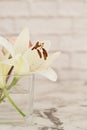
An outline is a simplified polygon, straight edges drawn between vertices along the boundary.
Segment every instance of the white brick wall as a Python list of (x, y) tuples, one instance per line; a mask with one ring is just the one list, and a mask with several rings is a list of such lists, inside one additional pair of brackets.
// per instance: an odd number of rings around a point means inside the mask
[(66, 16), (73, 17), (80, 17), (84, 15), (84, 16), (87, 15), (86, 13), (86, 9), (85, 2), (84, 0), (59, 0), (59, 12), (61, 16), (63, 16), (68, 17)]
[(57, 61), (52, 65), (54, 69), (58, 72), (59, 80), (64, 81), (72, 81), (76, 80), (80, 81), (81, 80), (86, 81), (87, 79), (87, 28), (87, 0), (0, 0), (0, 35), (3, 35), (8, 37), (11, 36), (16, 36), (23, 28), (23, 27), (27, 26), (29, 27), (32, 41), (34, 42), (38, 40), (51, 40), (52, 43), (51, 52), (59, 51), (63, 52), (62, 53)]
[(22, 16), (27, 17), (29, 16), (29, 9), (27, 4), (28, 3), (23, 0), (0, 0), (0, 16), (3, 17), (16, 17), (14, 18), (19, 17), (24, 17)]

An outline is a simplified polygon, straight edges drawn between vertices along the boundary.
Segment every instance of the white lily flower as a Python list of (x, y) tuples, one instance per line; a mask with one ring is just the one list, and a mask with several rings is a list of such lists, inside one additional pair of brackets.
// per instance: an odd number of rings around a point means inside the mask
[[(30, 69), (29, 70), (31, 74), (34, 73), (39, 73), (39, 74), (44, 76), (49, 79), (53, 81), (56, 81), (57, 79), (57, 75), (54, 70), (50, 67), (49, 67), (58, 56), (59, 56), (60, 52), (57, 52), (50, 56), (48, 54), (47, 58), (43, 56), (45, 55), (47, 55), (43, 53), (42, 49), (46, 50), (44, 51), (49, 50), (50, 44), (50, 42), (46, 42), (46, 43), (45, 45), (45, 41), (43, 45), (43, 42), (40, 47), (36, 47), (35, 49), (36, 44), (35, 46), (34, 44), (33, 48), (32, 46), (28, 52), (26, 52), (24, 56), (25, 56), (25, 60), (26, 58), (29, 62), (29, 65)], [(34, 48), (33, 50), (31, 49)], [(39, 54), (38, 52), (39, 49)], [(46, 51), (45, 53), (47, 53)]]
[(11, 54), (12, 58), (5, 62), (11, 64), (13, 63), (15, 71), (16, 76), (17, 75), (20, 75), (36, 73), (36, 72), (40, 74), (53, 81), (56, 81), (57, 77), (57, 76), (53, 69), (49, 67), (55, 59), (59, 56), (60, 52), (57, 52), (55, 53), (51, 56), (49, 56), (47, 52), (48, 52), (49, 49), (51, 44), (49, 43), (51, 42), (47, 41), (40, 43), (38, 42), (30, 48), (29, 47), (29, 34), (28, 29), (24, 29), (17, 39), (13, 47), (13, 45), (12, 45), (8, 42), (2, 38), (0, 42), (0, 45), (4, 46), (5, 49), (7, 49), (7, 51)]

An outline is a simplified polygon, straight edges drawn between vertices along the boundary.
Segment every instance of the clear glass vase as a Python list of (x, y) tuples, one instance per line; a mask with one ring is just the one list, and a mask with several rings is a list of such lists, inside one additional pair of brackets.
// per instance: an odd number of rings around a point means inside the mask
[(34, 75), (29, 76), (27, 75), (15, 76), (11, 75), (13, 76), (0, 76), (0, 124), (11, 124), (18, 125), (16, 124), (21, 125), (30, 125), (32, 122), (33, 106), (34, 89)]

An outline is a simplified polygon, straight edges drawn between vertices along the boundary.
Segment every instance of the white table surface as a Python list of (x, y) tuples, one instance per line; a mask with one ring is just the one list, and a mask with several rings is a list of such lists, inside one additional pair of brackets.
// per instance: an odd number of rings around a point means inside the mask
[(35, 85), (35, 94), (34, 109), (34, 113), (33, 126), (20, 126), (4, 125), (0, 125), (0, 130), (87, 130), (87, 85), (79, 82), (64, 82), (60, 83), (58, 82), (54, 83), (46, 80), (38, 80)]

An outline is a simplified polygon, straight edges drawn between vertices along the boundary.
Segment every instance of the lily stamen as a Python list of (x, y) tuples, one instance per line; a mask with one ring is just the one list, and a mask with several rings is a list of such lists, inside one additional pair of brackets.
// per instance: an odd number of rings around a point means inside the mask
[(42, 47), (44, 59), (45, 61), (46, 59), (48, 56), (48, 55), (47, 51), (43, 48)]
[(41, 59), (42, 57), (42, 55), (39, 49), (37, 49), (38, 54)]
[[(42, 58), (42, 52), (43, 54), (44, 60), (46, 60), (48, 56), (48, 54), (46, 50), (44, 48), (44, 43), (41, 43), (37, 42), (33, 48), (32, 49), (32, 50), (36, 49), (40, 58)], [(42, 51), (43, 52), (40, 51), (41, 49)]]
[(41, 44), (40, 46), (38, 41), (36, 44), (32, 49), (32, 50), (36, 49), (41, 46)]

